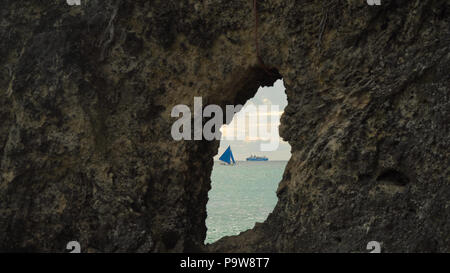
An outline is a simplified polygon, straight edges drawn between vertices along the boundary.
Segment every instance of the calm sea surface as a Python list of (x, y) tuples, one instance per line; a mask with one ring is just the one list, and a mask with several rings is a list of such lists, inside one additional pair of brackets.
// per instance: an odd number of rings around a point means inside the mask
[(215, 161), (211, 177), (212, 183), (212, 188), (209, 192), (209, 200), (207, 206), (207, 211), (208, 215), (206, 220), (207, 232), (206, 243), (211, 243), (225, 236), (232, 235), (236, 235), (243, 231), (253, 228), (256, 222), (263, 222), (275, 206), (277, 201), (276, 192), (278, 184), (281, 180), (287, 161), (250, 162), (238, 161), (236, 166), (225, 166)]

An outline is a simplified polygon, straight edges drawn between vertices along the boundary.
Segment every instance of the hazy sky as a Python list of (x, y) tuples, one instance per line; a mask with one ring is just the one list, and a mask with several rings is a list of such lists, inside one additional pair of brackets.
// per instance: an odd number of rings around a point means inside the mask
[[(218, 154), (214, 158), (216, 161), (230, 144), (233, 153), (236, 160), (245, 160), (249, 155), (267, 156), (271, 160), (287, 160), (291, 157), (290, 149), (291, 151), (290, 145), (282, 140), (278, 133), (278, 126), (281, 115), (287, 105), (287, 97), (285, 93), (285, 88), (282, 80), (278, 80), (273, 87), (260, 88), (252, 99), (248, 100), (241, 112), (237, 113), (229, 125), (225, 125), (221, 128), (222, 134), (221, 143)], [(258, 116), (258, 122), (255, 124), (249, 124), (242, 133), (246, 136), (246, 140), (225, 140), (224, 138), (227, 134), (226, 128), (235, 126), (237, 117), (242, 118), (243, 114), (246, 114), (242, 111), (250, 105), (258, 106), (263, 105), (279, 105), (279, 111), (269, 111), (267, 114), (266, 126), (269, 123), (276, 128), (276, 133), (279, 138), (280, 143), (278, 147), (275, 151), (266, 152), (262, 152), (260, 148), (260, 143), (268, 143), (268, 141), (264, 141), (257, 138), (250, 138), (249, 135), (250, 126), (254, 126), (254, 128), (258, 128), (263, 121)], [(258, 112), (251, 112), (247, 115), (258, 115)]]

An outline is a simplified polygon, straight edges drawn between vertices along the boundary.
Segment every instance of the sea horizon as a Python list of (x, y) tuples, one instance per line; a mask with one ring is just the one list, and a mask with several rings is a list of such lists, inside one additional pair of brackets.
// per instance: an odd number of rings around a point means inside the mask
[[(244, 159), (245, 160), (240, 159), (240, 160), (235, 159), (236, 162), (251, 162), (260, 163), (267, 162), (265, 163), (270, 162), (282, 162), (289, 161), (289, 159), (281, 160), (271, 160), (270, 157), (268, 161), (248, 161)], [(212, 160), (215, 162), (222, 162), (219, 160)]]

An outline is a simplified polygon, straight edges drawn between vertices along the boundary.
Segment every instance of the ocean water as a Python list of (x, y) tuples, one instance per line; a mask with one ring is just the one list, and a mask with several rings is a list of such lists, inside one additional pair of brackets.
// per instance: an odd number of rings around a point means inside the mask
[(236, 235), (243, 231), (253, 228), (256, 222), (263, 222), (274, 208), (277, 202), (276, 191), (278, 185), (281, 180), (287, 161), (249, 162), (239, 160), (235, 166), (225, 166), (215, 161), (211, 177), (212, 187), (209, 193), (209, 200), (207, 204), (207, 217), (206, 221), (207, 229), (207, 235), (205, 243), (211, 243), (216, 241), (224, 236)]

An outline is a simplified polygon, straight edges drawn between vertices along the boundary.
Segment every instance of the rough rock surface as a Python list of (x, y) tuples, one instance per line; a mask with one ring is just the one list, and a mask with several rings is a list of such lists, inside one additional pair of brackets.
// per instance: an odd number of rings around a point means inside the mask
[[(272, 69), (269, 74), (261, 67), (255, 50), (253, 4), (251, 0), (193, 0), (115, 1), (83, 0), (80, 7), (69, 6), (63, 1), (24, 1), (2, 0), (0, 8), (0, 251), (64, 251), (67, 241), (78, 240), (84, 252), (278, 251), (283, 252), (365, 252), (367, 241), (380, 241), (384, 252), (450, 252), (450, 3), (446, 0), (382, 1), (382, 6), (369, 6), (362, 0), (303, 1), (285, 0), (258, 1), (260, 58)], [(203, 96), (203, 104), (239, 104), (252, 97), (260, 85), (270, 85), (281, 76), (285, 83), (289, 103), (282, 118), (281, 135), (292, 147), (292, 155), (278, 189), (278, 204), (266, 221), (237, 236), (226, 237), (211, 245), (204, 247), (206, 208), (213, 158), (218, 148), (218, 141), (174, 141), (171, 137), (171, 109), (178, 104), (193, 105), (193, 96)]]

